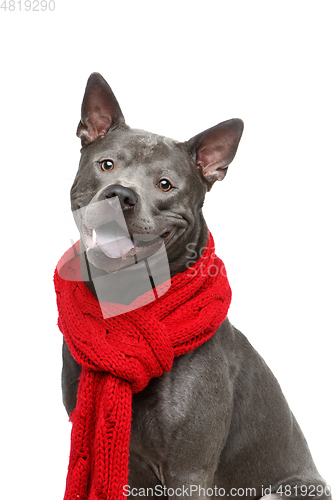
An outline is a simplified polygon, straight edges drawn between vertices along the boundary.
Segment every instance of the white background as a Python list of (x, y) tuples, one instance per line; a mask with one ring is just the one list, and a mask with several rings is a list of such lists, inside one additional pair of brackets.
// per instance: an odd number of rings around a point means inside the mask
[(332, 10), (330, 1), (181, 1), (55, 1), (55, 12), (22, 12), (0, 9), (1, 74), (0, 95), (2, 262), (1, 282), (2, 286), (1, 432), (1, 497), (14, 499), (59, 500), (63, 496), (69, 450), (70, 426), (61, 399), (60, 380), (62, 339), (56, 325), (57, 315), (52, 277), (57, 260), (78, 236), (71, 224), (69, 190), (78, 165), (80, 142), (75, 135), (86, 80), (91, 72), (98, 71), (111, 83), (129, 125), (184, 140), (221, 121), (235, 117), (243, 118), (246, 126), (239, 150), (224, 182), (216, 184), (206, 200), (205, 215), (216, 242), (217, 252), (225, 262), (233, 291), (233, 301), (229, 316), (234, 325), (243, 331), (274, 372), (304, 432), (320, 472), (333, 487), (332, 438), (332, 278), (332, 187), (333, 175), (332, 152)]

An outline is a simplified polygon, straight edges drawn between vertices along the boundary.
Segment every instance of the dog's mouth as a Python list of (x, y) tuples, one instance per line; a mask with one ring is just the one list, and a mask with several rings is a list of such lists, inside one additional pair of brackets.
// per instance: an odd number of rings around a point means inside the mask
[(164, 244), (166, 245), (175, 233), (176, 228), (172, 226), (166, 229), (158, 236), (150, 234), (135, 234), (131, 235), (115, 221), (112, 221), (94, 228), (88, 228), (81, 220), (81, 234), (84, 245), (86, 249), (88, 260), (95, 266), (106, 270), (110, 272), (115, 271), (123, 267), (136, 263), (153, 254)]
[(128, 254), (135, 248), (132, 240), (126, 231), (121, 228), (116, 222), (112, 221), (113, 222), (106, 223), (91, 231), (93, 244), (109, 258), (114, 259), (119, 259), (117, 258), (125, 259)]

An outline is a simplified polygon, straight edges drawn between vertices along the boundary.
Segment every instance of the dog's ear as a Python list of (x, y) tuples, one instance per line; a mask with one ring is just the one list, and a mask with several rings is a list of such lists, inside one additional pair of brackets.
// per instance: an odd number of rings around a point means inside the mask
[(81, 113), (81, 120), (77, 129), (77, 136), (81, 139), (82, 147), (86, 146), (94, 141), (99, 137), (104, 137), (107, 131), (113, 126), (125, 121), (119, 105), (109, 85), (99, 73), (93, 73), (89, 78), (87, 84), (82, 104)]
[(239, 119), (232, 119), (221, 123), (199, 134), (188, 141), (191, 153), (197, 165), (201, 170), (203, 175), (210, 186), (217, 180), (223, 180), (226, 174), (228, 166), (232, 161), (236, 153), (243, 130), (243, 122)]

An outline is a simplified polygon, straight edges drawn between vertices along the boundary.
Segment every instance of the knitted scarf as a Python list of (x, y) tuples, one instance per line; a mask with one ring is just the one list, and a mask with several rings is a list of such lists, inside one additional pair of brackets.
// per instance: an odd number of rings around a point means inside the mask
[[(70, 459), (66, 484), (65, 500), (123, 500), (123, 486), (127, 485), (132, 394), (144, 389), (153, 377), (158, 377), (171, 370), (174, 358), (197, 348), (211, 337), (226, 317), (231, 300), (231, 291), (223, 262), (215, 255), (213, 239), (211, 235), (202, 256), (193, 266), (172, 278), (170, 287), (166, 293), (154, 301), (124, 314), (104, 319), (97, 299), (80, 278), (80, 257), (70, 263), (69, 273), (76, 273), (79, 281), (71, 281), (61, 278), (56, 270), (54, 279), (59, 315), (58, 325), (74, 358), (82, 366), (76, 408), (71, 415), (72, 426)], [(60, 262), (68, 260), (68, 252), (74, 252), (72, 247), (66, 253)]]

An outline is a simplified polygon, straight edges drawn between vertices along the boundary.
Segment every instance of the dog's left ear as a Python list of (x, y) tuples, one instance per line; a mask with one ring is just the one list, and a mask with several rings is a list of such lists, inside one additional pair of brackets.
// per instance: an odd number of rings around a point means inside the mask
[(81, 120), (77, 129), (77, 135), (81, 140), (82, 147), (88, 145), (94, 141), (99, 137), (104, 137), (107, 131), (112, 127), (125, 122), (123, 115), (117, 100), (105, 79), (98, 73), (94, 73), (90, 75), (87, 83), (81, 110)]
[(241, 119), (232, 119), (221, 123), (199, 134), (188, 141), (191, 153), (196, 163), (197, 167), (201, 169), (203, 175), (211, 188), (214, 182), (218, 180), (223, 180), (226, 174), (228, 166), (232, 161), (236, 153), (243, 130), (244, 125)]

